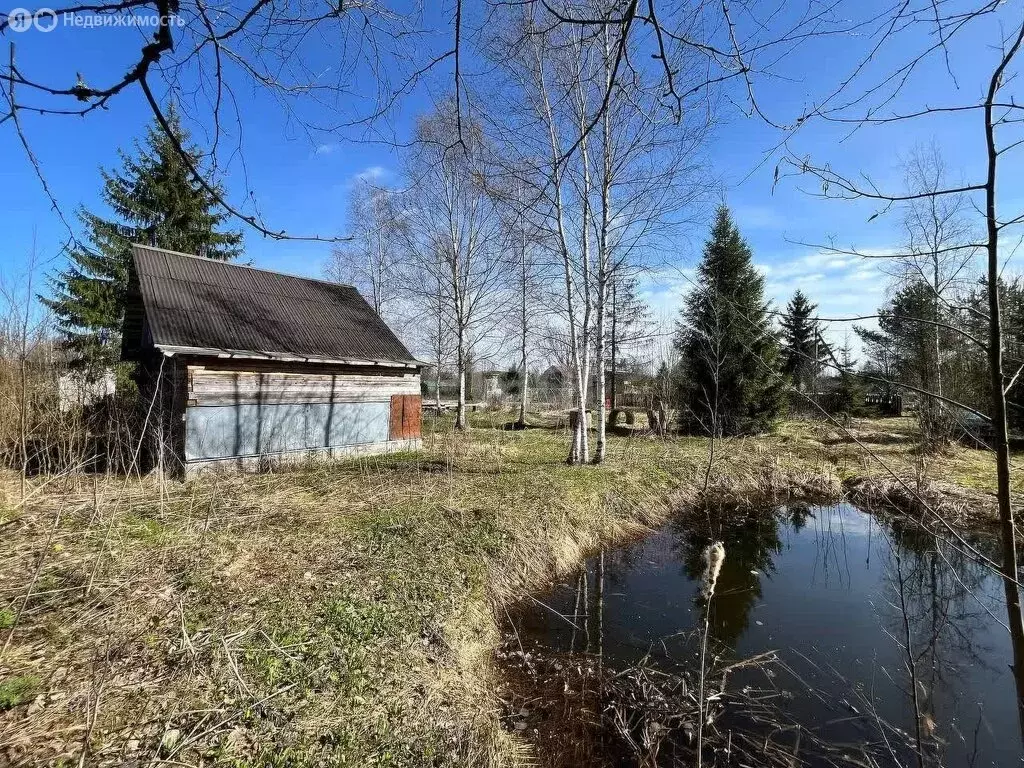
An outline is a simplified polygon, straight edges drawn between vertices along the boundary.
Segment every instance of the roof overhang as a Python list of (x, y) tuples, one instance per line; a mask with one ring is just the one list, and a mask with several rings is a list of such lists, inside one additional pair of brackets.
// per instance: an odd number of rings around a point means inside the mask
[(155, 344), (166, 357), (178, 355), (192, 355), (222, 359), (240, 359), (263, 360), (279, 362), (294, 362), (316, 364), (396, 368), (403, 369), (419, 369), (430, 364), (415, 359), (405, 360), (393, 360), (362, 358), (335, 359), (278, 352), (217, 349)]

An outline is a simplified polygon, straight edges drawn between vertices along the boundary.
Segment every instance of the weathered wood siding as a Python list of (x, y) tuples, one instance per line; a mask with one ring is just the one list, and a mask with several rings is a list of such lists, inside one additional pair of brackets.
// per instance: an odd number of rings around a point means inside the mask
[(389, 402), (392, 395), (420, 395), (419, 375), (406, 375), (329, 373), (264, 372), (229, 371), (189, 366), (189, 389), (190, 405), (208, 406), (250, 403), (288, 403)]
[[(187, 461), (270, 455), (288, 452), (367, 445), (392, 441), (391, 416), (392, 398), (419, 397), (419, 374), (388, 372), (327, 372), (321, 369), (280, 371), (226, 369), (194, 365), (188, 370), (188, 405), (185, 415), (185, 457)], [(402, 438), (419, 438), (418, 427), (414, 436), (409, 429), (402, 429)]]

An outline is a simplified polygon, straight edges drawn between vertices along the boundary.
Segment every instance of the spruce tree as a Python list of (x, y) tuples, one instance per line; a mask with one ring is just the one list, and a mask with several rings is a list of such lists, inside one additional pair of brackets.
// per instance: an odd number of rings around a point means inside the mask
[[(114, 364), (119, 357), (121, 328), (132, 265), (130, 247), (132, 243), (154, 244), (160, 247), (222, 260), (234, 258), (240, 253), (241, 233), (221, 229), (228, 215), (218, 204), (215, 196), (197, 182), (161, 126), (153, 122), (142, 141), (134, 143), (134, 154), (118, 151), (123, 167), (117, 171), (100, 170), (103, 180), (102, 200), (115, 215), (109, 219), (84, 209), (79, 212), (89, 246), (78, 245), (69, 252), (69, 267), (51, 278), (52, 297), (42, 300), (55, 313), (66, 347), (91, 371)], [(197, 168), (202, 157), (182, 127), (177, 110), (172, 105), (167, 116), (170, 126)]]
[(616, 397), (620, 392), (622, 379), (619, 372), (629, 364), (628, 352), (640, 341), (648, 337), (649, 327), (649, 309), (639, 294), (639, 284), (635, 277), (628, 275), (614, 277), (611, 283), (608, 307), (606, 350), (608, 354), (608, 372), (614, 372), (609, 375), (608, 399), (612, 407), (616, 407)]
[(778, 343), (773, 331), (764, 291), (764, 279), (754, 268), (750, 249), (733, 223), (727, 208), (723, 205), (718, 211), (710, 239), (705, 245), (696, 287), (687, 298), (677, 332), (676, 344), (681, 354), (686, 375), (682, 393), (683, 427), (698, 433), (720, 435), (752, 434), (771, 429), (782, 413), (784, 389), (779, 372)]
[(863, 410), (864, 396), (862, 380), (856, 374), (856, 362), (853, 358), (848, 341), (840, 350), (839, 367), (832, 403), (832, 411), (850, 416), (859, 416)]
[(819, 373), (823, 362), (827, 361), (830, 355), (828, 346), (822, 337), (819, 324), (813, 315), (817, 307), (798, 289), (789, 302), (781, 321), (782, 329), (782, 371), (790, 377), (796, 390), (802, 393), (812, 388), (815, 379)]

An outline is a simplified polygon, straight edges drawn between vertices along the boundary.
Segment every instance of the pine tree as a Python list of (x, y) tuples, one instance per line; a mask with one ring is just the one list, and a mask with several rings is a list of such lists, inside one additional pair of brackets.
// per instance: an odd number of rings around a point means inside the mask
[(686, 375), (682, 395), (684, 427), (703, 434), (734, 435), (758, 433), (772, 428), (782, 413), (784, 389), (778, 370), (778, 344), (772, 328), (764, 291), (764, 279), (754, 268), (750, 249), (731, 220), (728, 208), (721, 206), (699, 267), (697, 286), (688, 297), (677, 332), (676, 344), (682, 356)]
[[(934, 340), (933, 326), (918, 319), (930, 319), (936, 316), (934, 293), (926, 282), (917, 281), (906, 284), (896, 292), (886, 305), (878, 308), (878, 330), (855, 327), (855, 331), (861, 339), (866, 356), (865, 372), (893, 384), (885, 387), (887, 393), (898, 392), (901, 384), (929, 392), (934, 391), (936, 379), (936, 350)], [(939, 312), (939, 317), (944, 321), (946, 317)], [(948, 343), (949, 339), (944, 336), (943, 341)]]
[(832, 406), (834, 412), (842, 413), (852, 416), (860, 415), (863, 410), (864, 395), (862, 382), (855, 372), (856, 362), (853, 358), (848, 342), (840, 349), (839, 370), (837, 377)]
[[(240, 253), (241, 232), (219, 230), (228, 214), (218, 207), (217, 198), (197, 182), (161, 127), (153, 122), (142, 142), (134, 142), (134, 155), (119, 150), (123, 168), (117, 171), (100, 170), (103, 180), (102, 200), (114, 212), (115, 218), (108, 219), (84, 209), (79, 212), (90, 247), (79, 245), (69, 253), (70, 267), (50, 279), (54, 297), (42, 300), (55, 314), (67, 348), (90, 370), (112, 365), (119, 358), (119, 340), (132, 263), (130, 252), (131, 243), (142, 243), (216, 259), (232, 259)], [(170, 126), (196, 167), (202, 158), (181, 125), (178, 113), (172, 104), (167, 116)]]
[(616, 408), (616, 398), (620, 391), (622, 378), (620, 373), (629, 363), (629, 352), (636, 347), (637, 343), (649, 337), (649, 309), (639, 294), (639, 286), (636, 278), (628, 275), (615, 275), (611, 282), (608, 308), (606, 349), (608, 354), (608, 399), (612, 408)]
[[(999, 279), (998, 286), (1003, 316), (1004, 365), (1010, 379), (1007, 391), (1007, 417), (1010, 428), (1016, 434), (1024, 433), (1024, 374), (1014, 377), (1012, 373), (1024, 368), (1024, 280), (1019, 275)], [(985, 413), (992, 412), (992, 399), (988, 384), (988, 361), (984, 351), (974, 343), (950, 334), (950, 340), (943, 342), (947, 348), (958, 349), (953, 355), (961, 369), (958, 385), (949, 393), (957, 400), (970, 405)], [(965, 307), (959, 318), (959, 325), (975, 338), (984, 340), (987, 329), (988, 295), (987, 280), (982, 277), (964, 300)]]
[(802, 393), (813, 387), (813, 383), (820, 372), (822, 363), (829, 359), (829, 348), (822, 337), (819, 322), (812, 316), (817, 307), (798, 289), (789, 302), (781, 321), (782, 329), (782, 371), (790, 377), (796, 390)]

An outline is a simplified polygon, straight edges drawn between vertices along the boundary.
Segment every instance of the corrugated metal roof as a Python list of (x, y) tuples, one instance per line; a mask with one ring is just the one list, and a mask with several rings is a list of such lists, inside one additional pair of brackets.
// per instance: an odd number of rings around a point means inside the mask
[(133, 255), (138, 277), (139, 292), (154, 346), (234, 354), (261, 354), (269, 357), (326, 360), (373, 360), (403, 362), (414, 361), (411, 354), (354, 287), (218, 261), (142, 245), (132, 245)]

